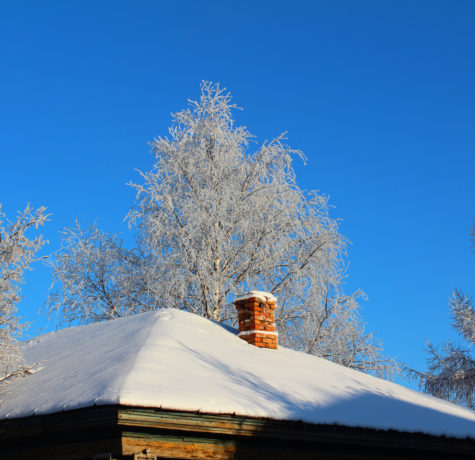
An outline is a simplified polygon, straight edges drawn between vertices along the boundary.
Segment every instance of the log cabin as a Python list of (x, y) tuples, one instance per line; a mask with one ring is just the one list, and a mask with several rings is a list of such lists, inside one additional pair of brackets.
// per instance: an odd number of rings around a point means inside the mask
[(472, 411), (387, 381), (335, 364), (324, 359), (279, 346), (274, 323), (275, 298), (270, 294), (253, 291), (235, 300), (239, 321), (239, 331), (187, 312), (174, 309), (149, 312), (105, 322), (70, 328), (37, 337), (25, 343), (23, 349), (24, 359), (33, 366), (33, 374), (15, 380), (4, 387), (0, 396), (0, 459), (118, 459), (315, 459), (454, 459), (475, 458), (475, 415)]

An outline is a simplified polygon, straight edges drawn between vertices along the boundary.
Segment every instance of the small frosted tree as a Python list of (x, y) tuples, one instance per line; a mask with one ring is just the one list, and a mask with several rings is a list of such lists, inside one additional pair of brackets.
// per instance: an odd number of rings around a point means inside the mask
[[(455, 289), (449, 303), (453, 327), (461, 337), (463, 343), (457, 344), (451, 341), (437, 346), (429, 344), (427, 348), (427, 359), (428, 371), (424, 373), (409, 369), (408, 373), (410, 377), (418, 379), (421, 387), (424, 391), (438, 397), (475, 409), (475, 358), (474, 354), (475, 336), (475, 310), (472, 298), (465, 294), (461, 290)], [(473, 245), (475, 251), (475, 220), (471, 230)]]
[(154, 297), (149, 292), (147, 282), (152, 264), (148, 262), (148, 256), (139, 246), (132, 250), (124, 248), (123, 243), (117, 235), (110, 235), (100, 230), (96, 224), (84, 227), (76, 220), (75, 225), (62, 231), (62, 249), (56, 256), (53, 266), (54, 277), (61, 282), (61, 288), (51, 294), (48, 299), (49, 311), (62, 311), (63, 319), (70, 323), (74, 322), (85, 323), (103, 321), (156, 308)]
[[(159, 137), (151, 144), (156, 160), (152, 171), (142, 173), (143, 183), (134, 185), (137, 190), (137, 203), (129, 215), (129, 220), (137, 235), (139, 249), (129, 252), (118, 241), (91, 228), (94, 234), (93, 239), (75, 232), (65, 246), (65, 252), (56, 260), (55, 278), (62, 283), (62, 290), (51, 305), (67, 320), (78, 318), (85, 322), (146, 309), (173, 306), (219, 321), (232, 322), (236, 315), (231, 302), (235, 296), (249, 289), (261, 289), (274, 293), (279, 299), (276, 317), (281, 343), (358, 369), (380, 374), (386, 371), (390, 362), (382, 356), (379, 343), (366, 333), (360, 318), (357, 298), (362, 294), (345, 295), (342, 288), (345, 269), (344, 259), (347, 242), (338, 230), (338, 223), (329, 216), (328, 198), (321, 193), (301, 190), (297, 185), (292, 163), (294, 158), (305, 158), (301, 152), (290, 148), (282, 135), (254, 149), (253, 137), (245, 127), (235, 125), (232, 115), (231, 95), (217, 85), (204, 82), (202, 86), (200, 101), (190, 101), (190, 107), (174, 115), (168, 137)], [(105, 272), (103, 266), (113, 266), (105, 280), (97, 282)], [(132, 303), (128, 294), (132, 290), (140, 293)], [(105, 241), (112, 251), (100, 249)], [(107, 294), (101, 286), (109, 286)], [(125, 276), (130, 269), (134, 276)], [(115, 262), (108, 260), (110, 254)]]
[(23, 212), (19, 213), (16, 220), (12, 221), (5, 220), (5, 216), (1, 211), (0, 203), (0, 382), (5, 382), (16, 375), (20, 375), (26, 370), (21, 364), (21, 355), (18, 348), (17, 340), (21, 335), (23, 327), (17, 316), (17, 305), (20, 300), (20, 286), (23, 282), (24, 272), (29, 269), (32, 262), (37, 259), (36, 254), (45, 245), (45, 240), (40, 236), (31, 239), (27, 235), (28, 230), (39, 228), (48, 219), (43, 207), (34, 210), (28, 205)]

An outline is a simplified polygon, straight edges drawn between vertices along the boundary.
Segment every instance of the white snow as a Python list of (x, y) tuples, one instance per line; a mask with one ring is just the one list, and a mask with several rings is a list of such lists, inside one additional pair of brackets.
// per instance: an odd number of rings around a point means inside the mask
[(236, 332), (198, 316), (178, 310), (168, 309), (86, 326), (67, 329), (37, 337), (24, 345), (24, 356), (29, 363), (37, 363), (37, 372), (7, 385), (0, 404), (0, 418), (11, 418), (48, 413), (100, 404), (119, 404), (216, 413), (231, 413), (285, 420), (299, 420), (315, 423), (335, 423), (343, 425), (408, 431), (460, 437), (475, 437), (475, 412), (389, 382), (335, 364), (323, 359), (281, 347), (277, 350), (256, 348), (237, 337)]
[(278, 333), (275, 331), (256, 330), (250, 330), (248, 331), (243, 331), (238, 333), (238, 335), (239, 337), (247, 335), (256, 334), (261, 334), (266, 335), (278, 336)]
[(245, 300), (249, 298), (256, 298), (264, 302), (268, 301), (272, 302), (276, 302), (276, 297), (274, 296), (270, 293), (263, 291), (250, 291), (246, 293), (241, 295), (237, 298), (236, 297), (235, 302), (238, 301)]

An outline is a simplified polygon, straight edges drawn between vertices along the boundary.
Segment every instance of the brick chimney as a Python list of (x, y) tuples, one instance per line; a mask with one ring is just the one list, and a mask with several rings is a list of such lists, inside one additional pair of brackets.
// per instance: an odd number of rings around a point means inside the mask
[(272, 294), (259, 291), (251, 291), (241, 296), (234, 301), (235, 306), (238, 310), (239, 326), (239, 337), (249, 343), (258, 347), (265, 348), (277, 349), (277, 333), (275, 329), (275, 320), (274, 315), (276, 303), (276, 299)]

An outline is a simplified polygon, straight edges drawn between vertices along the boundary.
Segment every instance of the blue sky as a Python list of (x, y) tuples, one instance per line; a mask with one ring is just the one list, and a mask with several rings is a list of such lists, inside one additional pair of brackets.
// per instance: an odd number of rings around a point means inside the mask
[[(229, 1), (29, 1), (0, 2), (0, 140), (0, 201), (10, 218), (29, 202), (34, 206), (46, 205), (53, 216), (43, 231), (50, 242), (47, 253), (58, 249), (60, 229), (72, 224), (76, 216), (99, 223), (106, 231), (127, 232), (124, 218), (135, 197), (127, 182), (140, 180), (135, 169), (150, 170), (153, 161), (148, 144), (155, 136), (166, 134), (171, 114), (184, 108), (188, 98), (198, 98), (201, 79), (219, 82), (232, 92), (236, 104), (245, 109), (235, 117), (262, 141), (287, 131), (289, 144), (305, 153), (309, 162), (295, 164), (298, 183), (303, 189), (316, 189), (330, 196), (334, 217), (341, 219), (341, 230), (353, 243), (349, 251), (348, 291), (362, 287), (370, 298), (363, 305), (363, 314), (369, 329), (384, 341), (386, 352), (413, 367), (425, 368), (423, 348), (427, 339), (436, 342), (452, 337), (447, 301), (454, 286), (475, 295), (475, 259), (470, 249), (469, 230), (475, 216), (475, 110), (475, 3), (470, 1)], [(20, 314), (31, 323), (30, 336), (56, 327), (38, 312), (51, 285), (49, 268), (38, 265), (27, 276)]]

